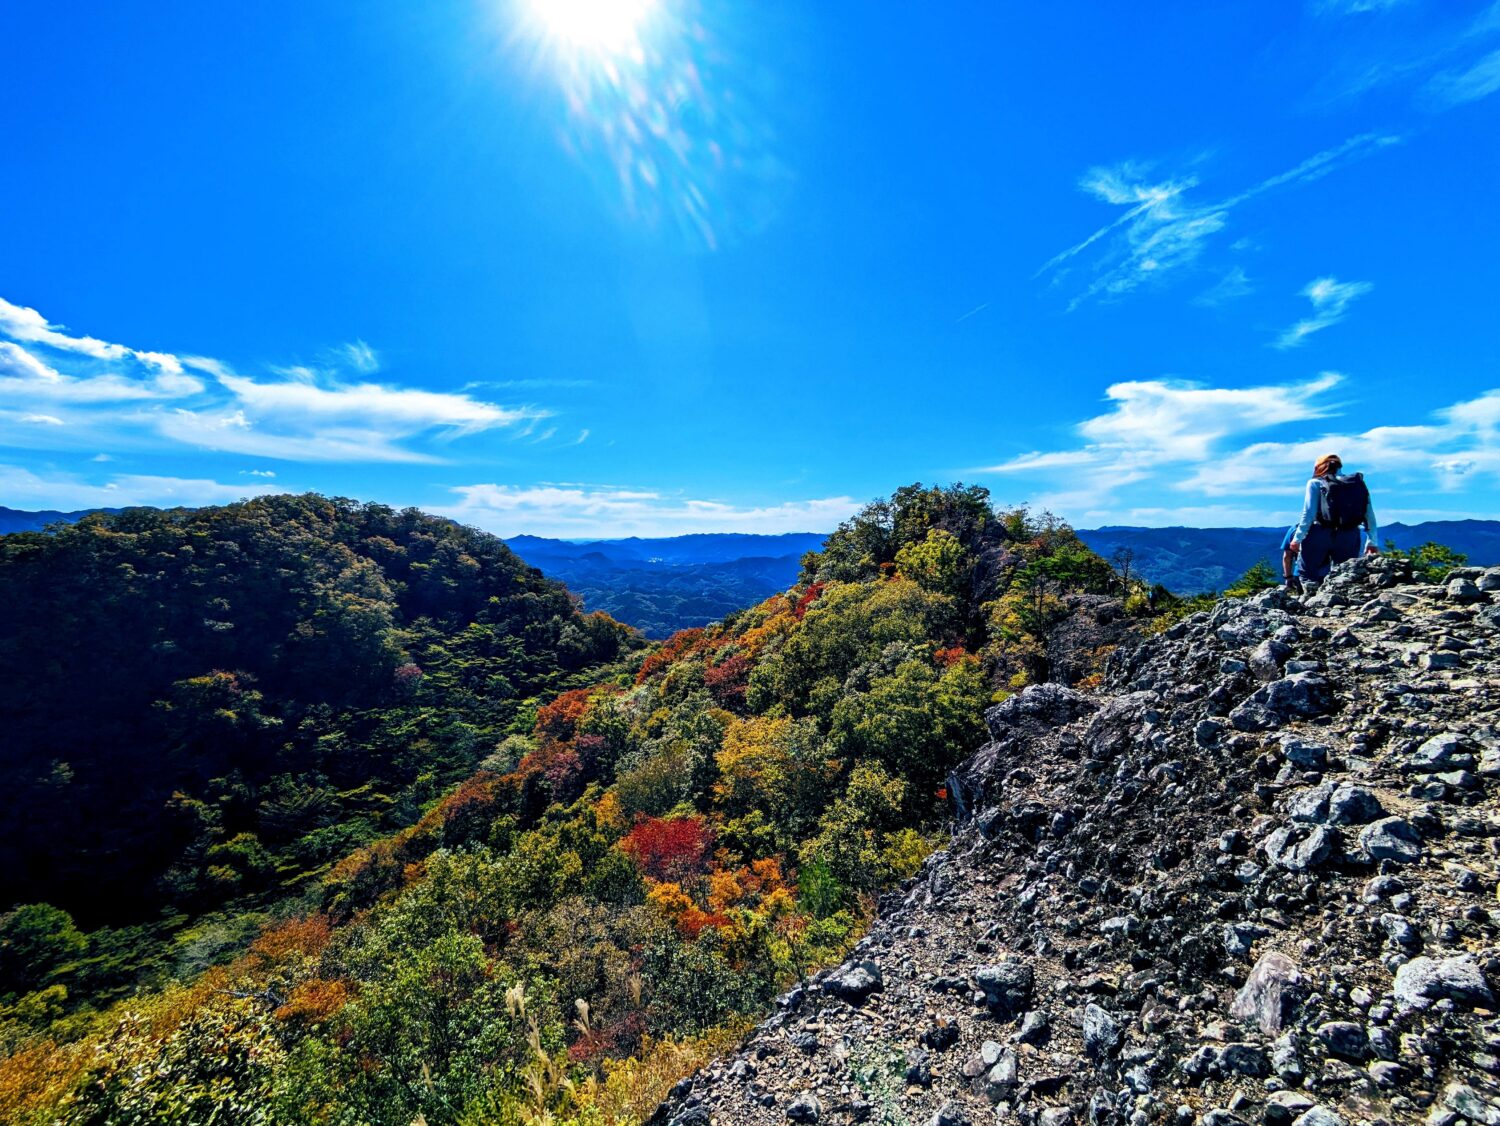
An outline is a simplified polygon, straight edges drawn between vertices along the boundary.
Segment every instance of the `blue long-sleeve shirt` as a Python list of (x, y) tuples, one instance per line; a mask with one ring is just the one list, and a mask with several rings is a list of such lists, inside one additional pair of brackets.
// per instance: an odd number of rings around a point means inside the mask
[[(1324, 484), (1321, 479), (1316, 477), (1309, 480), (1306, 489), (1302, 516), (1295, 528), (1294, 539), (1300, 543), (1306, 536), (1317, 519), (1321, 506)], [(1369, 543), (1378, 543), (1378, 524), (1371, 499), (1368, 503), (1363, 523)]]

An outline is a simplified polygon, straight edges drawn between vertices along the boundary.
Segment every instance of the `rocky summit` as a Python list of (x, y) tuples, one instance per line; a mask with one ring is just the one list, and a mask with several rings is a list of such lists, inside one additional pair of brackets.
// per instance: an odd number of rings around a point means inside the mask
[(1344, 1123), (1500, 1124), (1500, 932), (1493, 919), (1500, 824), (1500, 569), (1455, 571), (1443, 584), (1416, 583), (1404, 562), (1375, 556), (1339, 567), (1315, 594), (1298, 601), (1279, 589), (1220, 604), (1112, 655), (1103, 685), (1089, 694), (1054, 685), (1034, 685), (986, 713), (991, 738), (949, 783), (957, 813), (952, 844), (882, 902), (876, 922), (846, 963), (794, 987), (734, 1055), (679, 1083), (652, 1121), (659, 1124), (902, 1123), (937, 1126), (1193, 1123), (1328, 1126)]

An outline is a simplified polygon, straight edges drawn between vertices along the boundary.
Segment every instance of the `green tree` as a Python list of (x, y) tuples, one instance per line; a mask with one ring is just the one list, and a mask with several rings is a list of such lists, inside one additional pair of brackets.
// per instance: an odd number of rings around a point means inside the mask
[(0, 916), (0, 994), (24, 994), (39, 988), (64, 964), (80, 956), (88, 943), (67, 912), (45, 903), (20, 905)]
[(1261, 560), (1252, 565), (1245, 573), (1225, 590), (1225, 597), (1242, 598), (1279, 585), (1276, 574), (1268, 562)]
[(973, 566), (973, 558), (955, 535), (942, 528), (932, 528), (921, 542), (905, 544), (897, 551), (895, 560), (899, 572), (929, 591), (948, 596), (962, 603), (969, 599)]
[(1386, 554), (1398, 559), (1407, 559), (1412, 563), (1414, 573), (1420, 580), (1433, 583), (1441, 582), (1452, 569), (1467, 564), (1468, 556), (1438, 543), (1429, 541), (1408, 552), (1396, 547), (1389, 539), (1385, 547)]

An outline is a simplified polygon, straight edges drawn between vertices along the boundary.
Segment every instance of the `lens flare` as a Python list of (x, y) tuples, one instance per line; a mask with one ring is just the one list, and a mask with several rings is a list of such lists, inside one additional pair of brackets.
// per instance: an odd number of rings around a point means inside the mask
[(657, 5), (655, 0), (528, 0), (531, 17), (546, 35), (573, 49), (606, 54), (628, 51), (638, 46), (641, 33)]
[(631, 225), (650, 229), (673, 228), (686, 237), (688, 246), (713, 251), (764, 226), (773, 216), (790, 176), (775, 154), (773, 131), (760, 111), (750, 67), (730, 54), (698, 14), (701, 0), (517, 0), (524, 16), (514, 29), (514, 42), (527, 48), (537, 77), (555, 85), (561, 94), (560, 139)]

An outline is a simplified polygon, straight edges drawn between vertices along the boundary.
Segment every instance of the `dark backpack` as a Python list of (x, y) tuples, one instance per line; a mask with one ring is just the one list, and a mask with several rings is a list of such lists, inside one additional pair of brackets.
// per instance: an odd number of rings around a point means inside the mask
[(1318, 522), (1340, 532), (1359, 528), (1364, 524), (1370, 498), (1369, 490), (1360, 473), (1349, 475), (1338, 475), (1326, 479), (1323, 484), (1323, 493)]

